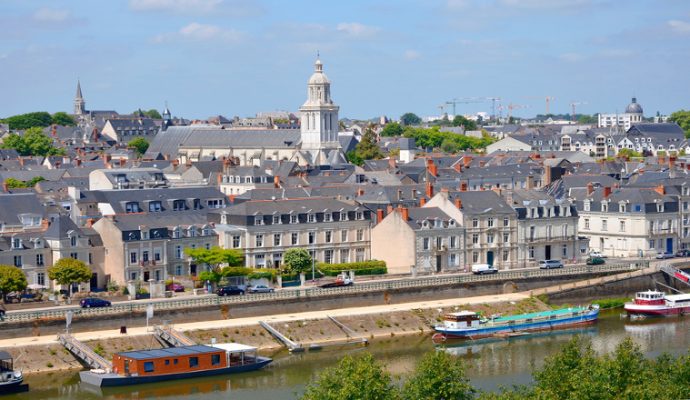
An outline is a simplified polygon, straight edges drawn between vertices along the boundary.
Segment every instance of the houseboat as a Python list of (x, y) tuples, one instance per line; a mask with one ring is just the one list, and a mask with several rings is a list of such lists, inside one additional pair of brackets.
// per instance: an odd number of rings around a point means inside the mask
[(651, 290), (643, 292), (637, 292), (632, 302), (625, 303), (624, 308), (629, 315), (656, 316), (669, 316), (690, 314), (690, 294), (667, 295), (662, 292)]
[(5, 394), (21, 392), (28, 390), (28, 385), (23, 384), (23, 375), (21, 371), (22, 370), (14, 369), (12, 356), (7, 351), (0, 351), (0, 394)]
[(594, 323), (598, 319), (599, 311), (599, 305), (591, 305), (587, 307), (575, 307), (509, 316), (494, 317), (489, 319), (482, 318), (477, 312), (467, 311), (445, 314), (443, 323), (434, 327), (436, 333), (433, 337), (434, 341), (445, 340), (450, 338), (463, 339), (476, 339), (490, 337), (510, 337), (537, 331), (553, 330)]
[(149, 350), (133, 351), (118, 353), (113, 356), (112, 370), (108, 371), (99, 369), (80, 372), (80, 379), (84, 383), (100, 387), (129, 385), (233, 373), (252, 371), (262, 368), (272, 362), (270, 358), (258, 356), (256, 347), (233, 343), (223, 343), (225, 344), (198, 345)]

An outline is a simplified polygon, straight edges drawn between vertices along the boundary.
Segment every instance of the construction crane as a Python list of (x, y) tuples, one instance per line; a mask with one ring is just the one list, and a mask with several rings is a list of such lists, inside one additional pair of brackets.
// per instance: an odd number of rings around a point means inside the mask
[(509, 121), (512, 116), (512, 111), (518, 109), (527, 108), (530, 106), (517, 104), (510, 103), (507, 107), (509, 111), (508, 112), (508, 120), (509, 118)]
[(442, 117), (445, 113), (445, 104), (442, 104), (436, 107), (440, 110), (441, 116)]
[(549, 115), (550, 113), (550, 102), (556, 99), (554, 98), (556, 97), (546, 96), (545, 99), (546, 108), (545, 110), (546, 114), (544, 115)]
[(496, 120), (496, 104), (497, 100), (499, 103), (501, 100), (501, 98), (495, 97), (487, 97), (484, 99), (488, 100), (492, 102), (492, 113), (491, 118), (494, 120)]
[(480, 103), (484, 100), (483, 99), (474, 97), (467, 97), (465, 98), (455, 98), (449, 101), (446, 101), (445, 104), (450, 105), (452, 105), (453, 115), (454, 118), (456, 115), (456, 105), (459, 104)]
[(585, 101), (574, 101), (570, 103), (570, 105), (572, 109), (572, 121), (576, 121), (576, 106), (589, 104)]

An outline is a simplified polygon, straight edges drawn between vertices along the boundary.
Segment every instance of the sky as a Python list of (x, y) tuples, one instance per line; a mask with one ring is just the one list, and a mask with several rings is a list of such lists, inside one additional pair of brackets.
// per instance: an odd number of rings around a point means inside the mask
[(496, 97), (505, 114), (510, 103), (516, 116), (531, 116), (545, 112), (545, 97), (554, 97), (550, 104), (551, 113), (568, 113), (575, 101), (578, 113), (621, 112), (635, 95), (648, 116), (690, 108), (690, 0), (361, 0), (336, 1), (274, 0), (0, 0), (0, 117), (34, 111), (72, 111), (77, 79), (81, 84), (87, 109), (129, 113), (138, 108), (162, 110), (167, 102), (173, 115), (198, 120), (215, 115), (252, 116), (261, 111), (297, 111), (306, 99), (306, 86), (318, 51), (332, 85), (332, 97), (340, 107), (340, 118), (370, 118), (383, 115), (395, 118), (408, 111), (423, 116), (440, 114), (442, 104), (455, 99), (474, 102), (457, 104), (457, 113), (493, 112), (491, 97)]

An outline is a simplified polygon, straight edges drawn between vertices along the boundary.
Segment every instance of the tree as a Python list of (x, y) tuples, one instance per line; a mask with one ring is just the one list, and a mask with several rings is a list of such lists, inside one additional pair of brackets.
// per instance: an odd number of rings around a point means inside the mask
[(690, 111), (686, 111), (682, 109), (681, 110), (674, 112), (669, 116), (668, 121), (674, 122), (680, 126), (684, 130), (686, 138), (690, 138)]
[(235, 249), (224, 249), (216, 246), (209, 249), (201, 248), (189, 248), (185, 249), (185, 253), (192, 258), (195, 263), (208, 265), (208, 271), (220, 272), (220, 265), (227, 264), (232, 267), (237, 266), (241, 266), (243, 262), (243, 256), (241, 252)]
[(347, 355), (334, 367), (328, 368), (321, 372), (316, 380), (308, 385), (301, 400), (391, 400), (400, 398), (398, 389), (393, 385), (390, 374), (385, 371), (380, 363), (375, 360), (370, 354), (365, 354), (357, 358)]
[(387, 124), (386, 124), (380, 133), (380, 136), (385, 137), (394, 137), (401, 136), (403, 133), (403, 128), (396, 122), (391, 122)]
[(638, 152), (631, 149), (624, 148), (620, 150), (619, 151), (617, 155), (619, 157), (625, 158), (642, 157), (642, 154)]
[(146, 117), (153, 119), (162, 119), (162, 117), (160, 113), (155, 109), (151, 109), (147, 111), (143, 111), (142, 109), (138, 109), (131, 114), (136, 115), (140, 114)]
[(0, 293), (2, 296), (3, 301), (8, 293), (15, 291), (23, 291), (27, 286), (27, 280), (23, 271), (19, 268), (8, 265), (0, 265)]
[(349, 161), (357, 165), (362, 165), (365, 160), (380, 159), (384, 156), (376, 142), (374, 132), (370, 129), (366, 129), (361, 141), (356, 146), (354, 151), (353, 158)]
[(57, 112), (52, 115), (51, 122), (51, 124), (65, 126), (72, 126), (76, 125), (74, 120), (71, 116), (64, 112)]
[(86, 265), (83, 261), (71, 258), (60, 258), (54, 265), (48, 269), (48, 275), (51, 280), (55, 280), (59, 285), (68, 285), (70, 288), (68, 292), (71, 296), (71, 286), (74, 284), (90, 281), (92, 275), (92, 271), (90, 267)]
[(400, 119), (402, 125), (404, 126), (417, 125), (421, 123), (422, 121), (420, 117), (419, 118), (416, 114), (409, 112), (404, 114), (403, 114)]
[(576, 121), (580, 124), (594, 124), (598, 123), (598, 114), (594, 114), (596, 115), (579, 115)]
[(23, 135), (11, 134), (5, 139), (0, 147), (8, 149), (9, 148), (17, 150), (18, 153), (23, 156), (39, 156), (60, 155), (65, 154), (64, 149), (60, 149), (53, 147), (52, 139), (44, 134), (41, 128), (37, 127), (33, 127), (26, 130)]
[(283, 263), (286, 271), (290, 273), (299, 273), (308, 271), (311, 269), (313, 261), (311, 255), (306, 249), (302, 248), (291, 248), (286, 251), (283, 256)]
[(476, 122), (473, 121), (468, 119), (461, 115), (456, 115), (453, 120), (452, 125), (457, 127), (458, 126), (463, 126), (465, 130), (476, 130), (477, 126)]
[(46, 112), (34, 112), (12, 116), (5, 119), (4, 121), (9, 124), (9, 128), (13, 130), (25, 130), (34, 127), (46, 127), (52, 124), (52, 118), (50, 114)]
[(5, 184), (6, 184), (8, 188), (27, 188), (35, 186), (38, 182), (46, 180), (42, 176), (37, 176), (28, 181), (22, 181), (15, 178), (9, 178), (5, 180)]
[(133, 147), (138, 155), (141, 156), (145, 153), (149, 146), (149, 143), (145, 138), (139, 137), (132, 140), (128, 143), (128, 147)]
[(471, 385), (465, 374), (460, 358), (451, 355), (444, 351), (431, 351), (418, 363), (414, 373), (405, 383), (403, 387), (403, 398), (407, 400), (440, 400), (444, 399), (463, 400), (474, 398), (475, 390)]

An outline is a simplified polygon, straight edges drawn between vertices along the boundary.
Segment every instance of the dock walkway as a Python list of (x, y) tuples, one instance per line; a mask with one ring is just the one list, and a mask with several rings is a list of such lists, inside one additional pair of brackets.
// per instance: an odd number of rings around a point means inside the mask
[(112, 364), (104, 358), (96, 353), (95, 351), (69, 334), (62, 334), (58, 336), (58, 341), (69, 351), (76, 357), (92, 368), (97, 369), (101, 369), (105, 371), (112, 371)]

